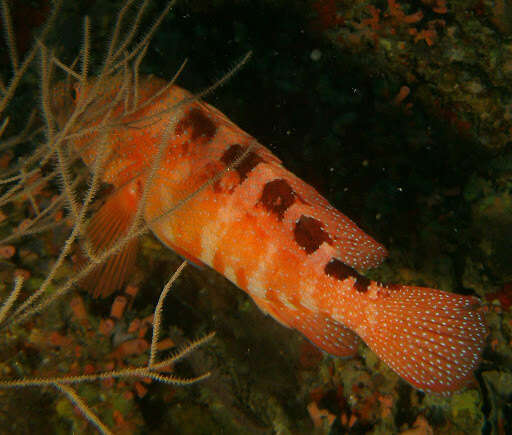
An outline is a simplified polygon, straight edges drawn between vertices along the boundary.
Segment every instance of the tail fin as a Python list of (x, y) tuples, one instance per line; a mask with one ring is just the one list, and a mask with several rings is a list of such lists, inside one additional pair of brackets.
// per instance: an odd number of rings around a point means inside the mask
[(420, 287), (374, 285), (374, 297), (369, 294), (370, 300), (363, 325), (357, 331), (372, 350), (397, 373), (415, 387), (426, 392), (447, 393), (460, 389), (472, 378), (472, 373), (479, 363), (487, 331), (483, 312), (479, 310), (480, 302), (477, 298), (453, 294), (438, 290)]

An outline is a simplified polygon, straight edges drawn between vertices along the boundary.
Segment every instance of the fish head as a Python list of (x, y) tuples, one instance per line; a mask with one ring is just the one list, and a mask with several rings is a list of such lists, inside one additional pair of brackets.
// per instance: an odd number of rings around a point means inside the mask
[(108, 139), (112, 132), (120, 123), (128, 107), (130, 95), (133, 95), (133, 87), (130, 88), (129, 80), (123, 80), (119, 75), (107, 78), (93, 78), (89, 80), (73, 81), (69, 79), (56, 83), (50, 90), (50, 108), (58, 129), (70, 143), (72, 149), (79, 154), (83, 161), (89, 166), (94, 162), (98, 148), (98, 144), (107, 142), (107, 148), (111, 148)]
[(88, 80), (74, 82), (64, 81), (56, 84), (52, 90), (52, 110), (60, 131), (65, 130), (65, 136), (74, 152), (78, 153), (84, 163), (92, 169), (99, 150), (105, 151), (102, 180), (116, 185), (120, 184), (140, 173), (148, 171), (160, 145), (163, 141), (171, 147), (174, 155), (178, 155), (181, 145), (185, 148), (198, 148), (189, 145), (206, 141), (209, 132), (215, 129), (213, 115), (211, 120), (198, 109), (189, 109), (203, 103), (194, 102), (193, 95), (182, 88), (152, 75), (138, 77), (136, 86), (132, 76), (125, 74), (118, 74), (110, 77), (92, 77)]

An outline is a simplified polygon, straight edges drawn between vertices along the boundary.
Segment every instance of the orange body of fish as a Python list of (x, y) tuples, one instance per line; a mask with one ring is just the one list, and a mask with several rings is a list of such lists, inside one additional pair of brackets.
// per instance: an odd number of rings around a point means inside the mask
[[(386, 257), (386, 250), (334, 207), (313, 188), (288, 171), (277, 157), (212, 106), (193, 98), (189, 92), (175, 85), (156, 95), (166, 82), (150, 76), (141, 80), (138, 89), (138, 109), (126, 113), (127, 102), (111, 105), (121, 84), (115, 82), (99, 91), (99, 95), (82, 114), (82, 125), (97, 125), (105, 114), (101, 107), (110, 107), (110, 117), (118, 119), (108, 129), (77, 138), (73, 145), (88, 166), (93, 167), (100, 141), (106, 144), (107, 152), (102, 180), (113, 185), (116, 189), (93, 218), (88, 229), (90, 240), (96, 249), (108, 247), (126, 232), (138, 208), (149, 174), (153, 174), (142, 216), (153, 232), (163, 243), (196, 264), (210, 266), (248, 293), (260, 309), (284, 325), (299, 331), (320, 348), (333, 355), (350, 356), (357, 352), (358, 336), (396, 372), (415, 387), (427, 392), (445, 393), (462, 388), (472, 377), (479, 362), (486, 335), (485, 321), (477, 298), (421, 287), (383, 284), (369, 280), (357, 272), (377, 265)], [(136, 242), (131, 242), (96, 274), (93, 295), (106, 297), (122, 284), (135, 258)], [(90, 85), (77, 88), (74, 103), (87, 95)], [(152, 173), (151, 168), (158, 155), (162, 157)]]

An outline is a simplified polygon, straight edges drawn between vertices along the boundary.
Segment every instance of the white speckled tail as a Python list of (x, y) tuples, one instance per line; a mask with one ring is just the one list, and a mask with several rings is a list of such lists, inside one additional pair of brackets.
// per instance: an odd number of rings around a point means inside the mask
[(479, 363), (487, 332), (484, 316), (477, 298), (459, 295), (424, 287), (393, 286), (392, 289), (383, 286), (377, 297), (368, 304), (365, 322), (358, 332), (371, 349), (396, 372), (415, 387), (426, 392), (447, 393), (460, 389), (473, 377), (472, 373)]

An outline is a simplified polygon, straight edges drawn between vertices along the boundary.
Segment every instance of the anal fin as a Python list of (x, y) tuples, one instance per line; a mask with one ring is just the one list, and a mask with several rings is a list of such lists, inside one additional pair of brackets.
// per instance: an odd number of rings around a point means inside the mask
[(358, 338), (356, 334), (339, 322), (320, 312), (314, 312), (302, 306), (294, 306), (286, 305), (279, 301), (270, 301), (259, 298), (253, 296), (253, 299), (262, 311), (268, 314), (285, 326), (295, 329), (303, 334), (315, 345), (326, 352), (335, 356), (344, 357), (354, 356), (357, 352), (358, 344)]

